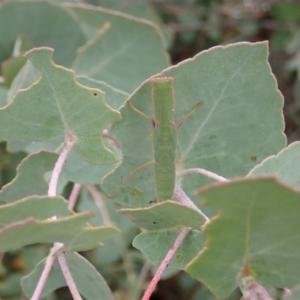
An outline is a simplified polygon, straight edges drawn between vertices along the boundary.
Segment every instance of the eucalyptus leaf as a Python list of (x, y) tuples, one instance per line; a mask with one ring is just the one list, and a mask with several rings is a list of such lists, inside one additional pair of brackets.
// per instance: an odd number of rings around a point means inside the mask
[(233, 290), (238, 286), (238, 278), (250, 276), (263, 285), (281, 288), (289, 288), (300, 282), (300, 258), (298, 254), (300, 245), (300, 239), (295, 233), (299, 229), (300, 192), (290, 188), (271, 177), (261, 178), (240, 179), (227, 183), (214, 184), (199, 190), (199, 194), (203, 200), (202, 205), (217, 209), (218, 213), (204, 229), (206, 240), (205, 248), (188, 265), (185, 270), (193, 277), (206, 284), (216, 296), (222, 299), (228, 297)]
[[(101, 133), (105, 126), (114, 121), (118, 120), (120, 117), (117, 111), (111, 109), (105, 102), (104, 96), (102, 92), (98, 90), (86, 88), (76, 83), (73, 71), (53, 64), (52, 59), (53, 49), (47, 48), (40, 48), (27, 52), (26, 56), (41, 73), (42, 77), (37, 83), (32, 85), (29, 89), (19, 92), (12, 102), (0, 110), (0, 139), (20, 141), (52, 141), (63, 142), (67, 137), (73, 139), (76, 149), (82, 157), (91, 163), (98, 164), (107, 164), (115, 161), (114, 154), (103, 145), (102, 137)], [(14, 125), (8, 127), (8, 123)]]

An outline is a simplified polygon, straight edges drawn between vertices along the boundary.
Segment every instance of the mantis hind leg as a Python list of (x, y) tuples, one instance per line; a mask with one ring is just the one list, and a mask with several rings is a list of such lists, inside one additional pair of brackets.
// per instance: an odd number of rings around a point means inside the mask
[(203, 103), (204, 102), (200, 102), (198, 103), (193, 107), (189, 113), (179, 120), (179, 121), (175, 126), (178, 131), (179, 128), (184, 122), (186, 120), (200, 107)]

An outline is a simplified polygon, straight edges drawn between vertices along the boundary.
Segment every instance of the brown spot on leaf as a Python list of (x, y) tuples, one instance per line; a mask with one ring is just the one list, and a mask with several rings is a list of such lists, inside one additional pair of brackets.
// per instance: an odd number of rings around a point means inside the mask
[(253, 156), (250, 157), (251, 161), (255, 162), (257, 159), (257, 157), (253, 155)]
[(251, 276), (253, 276), (251, 269), (249, 265), (248, 257), (245, 262), (244, 268), (243, 269), (240, 275), (241, 278)]
[(140, 190), (139, 190), (136, 188), (135, 188), (131, 191), (131, 195), (133, 196), (137, 196), (141, 194)]
[(177, 254), (179, 255), (176, 255), (176, 261), (181, 262), (183, 260), (183, 256), (181, 254)]
[(135, 220), (135, 216), (128, 214), (125, 215), (132, 221)]

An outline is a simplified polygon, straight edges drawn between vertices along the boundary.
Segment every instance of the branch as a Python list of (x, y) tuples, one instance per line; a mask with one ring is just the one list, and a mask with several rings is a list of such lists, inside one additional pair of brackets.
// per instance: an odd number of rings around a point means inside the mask
[[(64, 163), (66, 160), (68, 155), (72, 149), (74, 144), (73, 145), (73, 140), (72, 136), (68, 133), (68, 141), (65, 147), (59, 156), (57, 161), (54, 167), (51, 178), (49, 182), (48, 192), (48, 196), (52, 197), (56, 196), (56, 192), (58, 180)], [(63, 245), (62, 243), (54, 243), (54, 245), (48, 256), (42, 273), (31, 300), (38, 300), (46, 283), (46, 281), (49, 275), (54, 262), (56, 254)], [(73, 279), (69, 281), (70, 274), (69, 278), (65, 277), (67, 285), (68, 285), (72, 294), (73, 289), (72, 283), (74, 285)], [(58, 257), (61, 267), (62, 267), (60, 260), (64, 254), (59, 254)], [(49, 219), (56, 220), (58, 217), (54, 216)], [(73, 298), (79, 300), (82, 298), (79, 295), (79, 298)], [(69, 206), (74, 204), (69, 204)], [(69, 283), (71, 286), (70, 288)], [(64, 273), (63, 269), (62, 270)]]
[(163, 273), (172, 259), (177, 250), (182, 243), (185, 238), (191, 230), (191, 228), (184, 228), (180, 233), (170, 248), (168, 252), (158, 268), (148, 287), (145, 292), (143, 296), (142, 300), (149, 300), (152, 293), (154, 292), (155, 288)]
[(258, 283), (254, 281), (252, 277), (246, 277), (241, 279), (240, 286), (241, 291), (243, 295), (244, 300), (274, 300), (268, 293), (265, 288)]
[(107, 139), (111, 140), (112, 143), (119, 149), (121, 149), (121, 146), (119, 142), (108, 133), (110, 132), (106, 129), (105, 128), (102, 132), (103, 137), (107, 138)]
[(74, 206), (75, 206), (76, 202), (77, 199), (81, 188), (81, 184), (75, 183), (72, 189), (69, 199), (68, 208), (72, 210), (73, 210)]
[(175, 186), (173, 197), (176, 200), (180, 203), (184, 204), (186, 206), (194, 209), (198, 212), (203, 216), (205, 220), (205, 224), (203, 226), (207, 224), (210, 220), (194, 203), (186, 194), (181, 188), (180, 186), (176, 185)]
[(135, 295), (140, 295), (140, 293), (143, 289), (143, 286), (146, 280), (147, 276), (148, 273), (151, 267), (151, 263), (147, 261), (146, 261), (143, 266), (140, 272), (137, 282), (136, 286), (136, 290)]
[(181, 177), (186, 175), (189, 174), (200, 174), (205, 176), (216, 180), (222, 182), (228, 182), (229, 180), (219, 175), (201, 168), (192, 168), (188, 169), (181, 171), (177, 173), (177, 177)]
[(66, 281), (67, 285), (69, 288), (71, 293), (74, 300), (82, 300), (82, 299), (78, 291), (75, 283), (69, 270), (66, 259), (64, 254), (60, 254), (59, 256), (58, 254), (58, 260), (63, 274)]
[(109, 214), (103, 201), (97, 189), (92, 185), (87, 186), (87, 187), (93, 198), (101, 214), (103, 220), (103, 224), (106, 225), (112, 224)]
[(41, 294), (46, 282), (52, 268), (53, 264), (55, 260), (55, 248), (53, 247), (50, 251), (50, 252), (46, 260), (46, 262), (44, 268), (40, 277), (38, 283), (36, 287), (33, 295), (31, 298), (31, 300), (39, 300)]
[(53, 170), (51, 178), (49, 184), (48, 192), (48, 196), (52, 197), (56, 196), (56, 192), (58, 180), (64, 163), (65, 162), (68, 155), (72, 149), (74, 144), (73, 143), (72, 141), (68, 140), (68, 141), (65, 147), (61, 153), (57, 161)]

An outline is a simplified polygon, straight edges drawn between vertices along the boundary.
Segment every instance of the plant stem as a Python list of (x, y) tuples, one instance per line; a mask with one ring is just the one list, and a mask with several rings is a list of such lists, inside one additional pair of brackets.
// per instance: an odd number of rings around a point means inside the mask
[[(68, 141), (65, 147), (59, 156), (57, 161), (54, 167), (51, 178), (49, 182), (48, 192), (48, 196), (52, 197), (56, 197), (56, 192), (59, 176), (61, 172), (63, 166), (68, 156), (74, 145), (72, 140), (72, 136), (68, 135)], [(55, 243), (47, 258), (45, 266), (42, 273), (31, 300), (38, 300), (41, 294), (51, 270), (53, 263), (54, 263), (56, 254), (63, 245), (62, 243)], [(73, 296), (76, 296), (75, 300), (80, 300), (81, 298), (74, 282), (68, 269), (64, 254), (58, 254), (58, 259), (67, 284)], [(71, 205), (69, 201), (69, 208), (74, 205), (75, 202), (72, 198)], [(54, 215), (50, 220), (55, 220), (58, 218)], [(78, 189), (77, 185), (75, 189)]]
[(72, 210), (73, 210), (74, 206), (75, 206), (76, 202), (77, 199), (81, 188), (81, 184), (75, 183), (72, 189), (69, 199), (68, 204), (68, 208)]
[(180, 233), (170, 248), (168, 252), (158, 268), (155, 274), (145, 292), (143, 296), (142, 300), (149, 300), (155, 288), (163, 273), (172, 259), (177, 250), (182, 243), (185, 238), (188, 234), (190, 232), (191, 228), (184, 228)]
[(240, 285), (240, 289), (243, 295), (244, 300), (274, 300), (268, 293), (265, 288), (258, 283), (254, 281), (252, 277), (246, 277), (241, 279)]
[(95, 186), (91, 185), (87, 186), (87, 187), (93, 198), (101, 214), (103, 220), (103, 224), (106, 225), (112, 224), (111, 220), (110, 219), (109, 214), (103, 201), (98, 191)]
[(198, 212), (203, 216), (205, 220), (205, 224), (207, 224), (210, 220), (194, 203), (186, 194), (181, 188), (180, 186), (176, 185), (175, 185), (173, 197), (174, 197), (174, 199), (180, 203), (184, 204), (186, 206), (194, 209)]
[(177, 177), (181, 177), (186, 175), (189, 174), (201, 174), (205, 176), (216, 180), (222, 182), (228, 182), (229, 180), (219, 175), (201, 168), (192, 168), (188, 169), (181, 171), (177, 173)]
[(143, 290), (143, 286), (146, 280), (147, 276), (148, 273), (151, 267), (151, 266), (150, 262), (146, 261), (143, 266), (140, 272), (137, 282), (135, 291), (135, 295), (136, 295), (135, 299), (138, 299), (141, 291)]
[(53, 170), (51, 178), (49, 184), (48, 192), (48, 196), (52, 197), (56, 196), (57, 185), (59, 177), (60, 174), (64, 163), (68, 155), (72, 149), (73, 147), (73, 142), (68, 140), (68, 141), (65, 147), (61, 153), (57, 161)]
[(50, 251), (50, 252), (46, 260), (46, 262), (44, 268), (40, 277), (37, 285), (35, 289), (34, 293), (31, 298), (31, 300), (39, 300), (40, 296), (45, 285), (47, 279), (51, 270), (53, 264), (55, 260), (55, 248), (53, 247)]
[(59, 256), (58, 254), (58, 260), (63, 274), (70, 291), (74, 300), (82, 300), (82, 299), (78, 291), (75, 283), (69, 270), (66, 259), (64, 254), (60, 254)]

